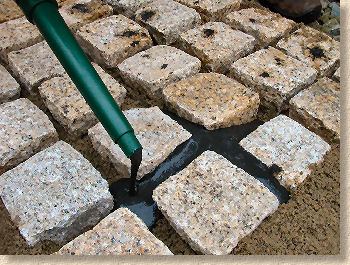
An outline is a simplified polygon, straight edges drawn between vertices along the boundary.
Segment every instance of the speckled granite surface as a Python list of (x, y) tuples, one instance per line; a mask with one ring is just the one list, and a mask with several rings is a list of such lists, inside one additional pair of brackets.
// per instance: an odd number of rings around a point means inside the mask
[(0, 176), (0, 196), (10, 215), (12, 220), (18, 227), (21, 234), (30, 246), (41, 240), (47, 240), (59, 242), (64, 242), (80, 233), (85, 227), (96, 224), (102, 218), (108, 214), (113, 206), (113, 198), (109, 192), (107, 181), (103, 179), (98, 171), (78, 152), (65, 142), (61, 141), (35, 155), (15, 168)]
[(0, 82), (1, 86), (0, 93), (0, 104), (9, 101), (13, 100), (19, 97), (21, 89), (19, 85), (16, 81), (1, 64), (0, 67)]
[(96, 21), (84, 26), (78, 31), (77, 36), (78, 41), (80, 42), (83, 48), (90, 56), (96, 62), (108, 68), (114, 68), (125, 59), (143, 50), (150, 48), (154, 44), (147, 30), (138, 25), (138, 24), (122, 15), (118, 15), (102, 19)]
[(180, 4), (177, 2), (170, 0), (156, 0), (143, 8), (138, 10), (135, 15), (136, 21), (147, 28), (158, 44), (170, 44), (175, 42), (178, 38), (180, 34), (200, 24), (201, 20), (200, 15), (193, 9)]
[[(86, 133), (89, 128), (95, 125), (98, 121), (96, 117), (77, 88), (71, 80), (67, 74), (61, 77), (56, 77), (44, 82), (38, 89), (41, 97), (42, 97), (46, 106), (50, 111), (55, 119), (66, 128), (69, 133), (78, 136), (84, 133)], [(113, 77), (108, 74), (99, 66), (93, 63), (93, 65), (99, 75), (111, 94), (119, 106), (122, 104), (126, 95), (126, 89), (116, 81)]]
[(181, 48), (188, 53), (198, 58), (202, 61), (202, 65), (205, 70), (213, 72), (224, 73), (228, 71), (231, 64), (238, 59), (252, 52), (256, 44), (255, 38), (240, 31), (234, 30), (229, 26), (221, 22), (210, 22), (190, 30), (180, 35), (179, 41)]
[(213, 254), (220, 255), (229, 254), (241, 238), (249, 234), (269, 215), (276, 211), (279, 205), (277, 198), (264, 186), (260, 182), (219, 155), (212, 151), (206, 151), (183, 170), (165, 181), (156, 188), (153, 193), (153, 198), (162, 212), (177, 232), (189, 243), (192, 248), (205, 254)]
[(15, 2), (16, 1), (10, 0), (1, 0), (0, 17), (0, 23), (5, 22), (9, 20), (15, 19), (20, 17), (24, 15), (20, 9)]
[[(166, 115), (157, 107), (150, 108), (141, 108), (124, 111), (124, 113), (134, 130), (137, 138), (140, 142), (143, 148), (142, 153), (142, 162), (139, 169), (137, 179), (141, 178), (146, 174), (150, 172), (166, 159), (171, 152), (179, 145), (191, 137), (191, 134), (184, 129), (176, 122)], [(117, 144), (114, 143), (100, 123), (88, 130), (89, 137), (90, 137), (94, 147), (100, 154), (110, 160), (121, 175), (129, 178), (131, 165), (130, 161), (125, 155)]]
[(110, 214), (91, 230), (90, 230), (76, 238), (60, 249), (56, 254), (85, 255), (172, 255), (171, 251), (148, 230), (146, 225), (134, 214), (126, 208), (120, 208)]
[(330, 150), (330, 146), (319, 136), (311, 132), (301, 125), (287, 116), (280, 115), (259, 127), (240, 142), (241, 146), (259, 159), (268, 166), (275, 164), (284, 170), (276, 176), (282, 185), (288, 188), (293, 188), (304, 181), (307, 176), (311, 173), (309, 166), (313, 164), (320, 164), (323, 160), (323, 156)]
[(14, 101), (5, 103), (0, 105), (0, 167), (17, 165), (39, 151), (49, 146), (58, 140), (57, 132), (48, 118), (41, 110), (27, 99), (22, 98)]
[(339, 82), (340, 81), (341, 71), (341, 67), (339, 67), (335, 72), (333, 76), (335, 80)]
[(137, 10), (142, 8), (149, 4), (150, 4), (156, 0), (105, 0), (103, 1), (111, 5), (116, 12), (116, 13), (125, 15), (126, 16), (133, 19), (135, 18), (135, 14)]
[(163, 91), (164, 99), (168, 107), (174, 110), (180, 116), (191, 121), (202, 125), (210, 130), (232, 126), (247, 123), (255, 119), (260, 102), (259, 95), (235, 80), (227, 77), (221, 74), (213, 73), (199, 73), (194, 76), (169, 85)]
[(323, 78), (308, 88), (298, 93), (296, 96), (291, 99), (290, 103), (289, 116), (299, 122), (312, 131), (323, 137), (328, 141), (333, 141), (340, 142), (340, 84), (327, 78)]

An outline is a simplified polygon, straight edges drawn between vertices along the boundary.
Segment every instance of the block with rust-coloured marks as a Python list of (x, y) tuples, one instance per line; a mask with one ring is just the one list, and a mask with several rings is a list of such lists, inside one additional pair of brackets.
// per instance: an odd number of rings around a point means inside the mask
[(19, 84), (16, 81), (1, 64), (0, 66), (0, 104), (9, 101), (13, 100), (19, 97), (21, 89)]

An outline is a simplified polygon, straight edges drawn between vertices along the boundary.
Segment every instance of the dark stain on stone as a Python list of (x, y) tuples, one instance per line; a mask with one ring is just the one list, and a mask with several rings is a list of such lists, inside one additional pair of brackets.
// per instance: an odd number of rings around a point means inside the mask
[(143, 37), (147, 37), (147, 34), (145, 33), (141, 33), (142, 38)]
[(199, 1), (195, 1), (194, 4), (199, 4)]
[(130, 44), (133, 48), (134, 47), (140, 43), (140, 41), (134, 41)]
[(204, 29), (203, 31), (206, 36), (206, 37), (210, 37), (210, 36), (214, 35), (215, 31), (211, 29)]
[(145, 58), (149, 58), (151, 57), (147, 54), (143, 54), (142, 56), (141, 54), (141, 57)]
[(153, 16), (155, 15), (155, 12), (151, 11), (144, 11), (141, 13), (141, 17), (143, 21), (147, 21), (148, 20)]
[(256, 21), (255, 19), (251, 18), (248, 20), (253, 23), (257, 22)]
[(123, 32), (122, 36), (127, 37), (131, 37), (137, 35), (137, 33), (133, 31), (128, 30), (128, 31)]
[(324, 52), (325, 51), (321, 48), (317, 46), (313, 48), (307, 48), (310, 52), (313, 58), (314, 61), (316, 58), (320, 58), (325, 57)]
[(277, 63), (277, 65), (282, 65), (283, 60), (277, 57), (274, 58)]
[(161, 69), (163, 69), (167, 68), (168, 64), (163, 64), (161, 67)]
[(270, 77), (270, 75), (266, 72), (262, 72), (264, 73), (260, 74), (260, 76), (266, 78), (266, 77)]
[(89, 11), (86, 5), (87, 4), (83, 4), (80, 3), (76, 4), (72, 6), (72, 10), (74, 10), (74, 9), (84, 13), (87, 13)]

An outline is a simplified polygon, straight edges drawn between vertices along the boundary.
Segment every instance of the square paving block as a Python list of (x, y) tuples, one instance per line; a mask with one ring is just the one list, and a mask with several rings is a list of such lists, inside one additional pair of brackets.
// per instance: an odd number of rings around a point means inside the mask
[(24, 49), (17, 51), (11, 52), (8, 56), (9, 62), (9, 66), (25, 87), (31, 94), (35, 94), (40, 83), (53, 77), (62, 75), (66, 72), (46, 42), (44, 41)]
[(18, 227), (22, 235), (31, 247), (41, 240), (48, 240), (60, 243), (64, 243), (81, 233), (86, 227), (94, 225), (102, 218), (108, 215), (113, 207), (113, 198), (108, 189), (108, 183), (92, 165), (78, 152), (65, 142), (61, 141), (35, 155), (15, 168), (0, 176), (0, 192), (1, 198), (10, 215), (12, 220)]
[(333, 72), (339, 63), (340, 59), (340, 43), (334, 40), (326, 34), (319, 31), (310, 27), (302, 26), (301, 28), (293, 33), (287, 38), (279, 41), (277, 47), (287, 54), (313, 67), (318, 70), (321, 76), (328, 75)]
[(12, 0), (1, 0), (0, 17), (0, 23), (6, 22), (6, 21), (15, 19), (20, 17), (24, 15), (23, 13), (16, 3)]
[(341, 68), (340, 66), (335, 72), (333, 76), (333, 77), (336, 81), (340, 82)]
[(231, 64), (238, 59), (245, 56), (253, 51), (256, 43), (255, 38), (240, 31), (234, 30), (229, 26), (221, 22), (210, 22), (181, 34), (179, 42), (182, 49), (190, 54), (199, 58), (202, 62), (203, 68), (207, 71), (223, 73), (227, 72)]
[(149, 231), (146, 225), (133, 213), (126, 208), (120, 208), (107, 216), (98, 224), (94, 228), (79, 236), (64, 246), (55, 254), (66, 255), (138, 255), (173, 255), (169, 249)]
[(252, 232), (268, 216), (277, 210), (279, 202), (276, 196), (272, 193), (260, 182), (241, 169), (237, 167), (220, 155), (212, 151), (206, 151), (191, 163), (182, 171), (166, 180), (153, 191), (153, 198), (164, 215), (177, 232), (186, 240), (193, 249), (204, 254), (224, 255), (229, 254), (241, 239)]
[(209, 130), (247, 123), (255, 119), (259, 106), (259, 95), (235, 80), (227, 77), (221, 74), (213, 73), (200, 73), (194, 76), (169, 85), (163, 91), (165, 101), (169, 108), (175, 111), (180, 116), (195, 123), (201, 124)]
[[(190, 138), (191, 134), (184, 129), (176, 122), (166, 115), (157, 107), (153, 107), (151, 108), (141, 108), (124, 111), (124, 113), (134, 130), (137, 138), (143, 147), (142, 154), (143, 159), (139, 169), (137, 179), (141, 179), (146, 174), (152, 171), (161, 163), (165, 160), (176, 147)], [(114, 143), (100, 123), (88, 130), (89, 136), (96, 151), (97, 151), (104, 157), (111, 161), (119, 173), (124, 177), (130, 177), (131, 162), (125, 155), (117, 144)]]
[(0, 104), (5, 102), (10, 101), (19, 97), (21, 89), (19, 85), (16, 81), (7, 71), (1, 64), (0, 66)]
[(161, 102), (162, 98), (161, 94), (164, 87), (169, 84), (193, 75), (199, 72), (201, 67), (201, 63), (199, 59), (195, 58), (176, 48), (169, 46), (158, 45), (137, 54), (127, 59), (117, 66), (123, 80), (128, 86), (145, 93), (151, 98), (156, 99)]
[(117, 15), (98, 20), (82, 27), (77, 33), (77, 38), (86, 52), (87, 52), (94, 61), (108, 68), (114, 68), (125, 59), (143, 50), (150, 48), (154, 44), (147, 30), (138, 25), (138, 24), (122, 15)]
[(320, 137), (314, 133), (308, 130), (297, 122), (284, 115), (280, 115), (264, 124), (241, 141), (240, 145), (249, 152), (255, 156), (268, 166), (277, 165), (283, 170), (276, 176), (280, 183), (287, 188), (294, 188), (305, 180), (307, 176), (312, 172), (309, 167), (313, 164), (320, 164), (323, 160), (323, 156), (330, 150), (330, 146)]
[(260, 50), (250, 55), (239, 60), (232, 64), (230, 75), (242, 81), (245, 85), (250, 86), (259, 92), (261, 103), (263, 106), (269, 109), (271, 113), (279, 112), (287, 108), (289, 99), (295, 95), (301, 90), (314, 82), (317, 76), (317, 71), (313, 68), (306, 65), (302, 62), (291, 57), (272, 47), (266, 49)]
[(300, 92), (290, 100), (289, 116), (302, 124), (310, 130), (318, 134), (328, 141), (333, 141), (340, 142), (340, 84), (327, 78), (323, 78), (308, 88)]
[(46, 115), (36, 106), (27, 99), (22, 98), (11, 102), (4, 103), (0, 105), (0, 167), (15, 166), (31, 156), (49, 146), (58, 140), (58, 135), (53, 125)]
[(180, 35), (182, 33), (200, 24), (201, 20), (200, 16), (194, 9), (190, 8), (171, 0), (155, 0), (144, 8), (140, 9), (136, 12), (136, 21), (148, 29), (152, 36), (154, 37), (158, 44), (170, 44), (176, 42)]
[(276, 13), (274, 13), (264, 9), (253, 8), (249, 8), (233, 12), (227, 15), (225, 22), (233, 27), (233, 28), (241, 30), (255, 37), (260, 43), (260, 45), (265, 46), (277, 42), (281, 38), (296, 28), (297, 24), (293, 21), (285, 18)]
[[(44, 82), (38, 89), (40, 94), (43, 99), (46, 106), (50, 111), (55, 119), (67, 129), (70, 134), (78, 136), (87, 132), (89, 128), (95, 125), (98, 121), (93, 112), (79, 91), (71, 80), (67, 74), (61, 77), (56, 77)], [(96, 64), (92, 63), (94, 67), (111, 94), (119, 106), (122, 104), (126, 95), (126, 89), (100, 67)]]
[(132, 19), (135, 19), (135, 14), (137, 10), (142, 8), (155, 1), (156, 0), (105, 0), (108, 4), (112, 6), (114, 10), (117, 14), (122, 14)]

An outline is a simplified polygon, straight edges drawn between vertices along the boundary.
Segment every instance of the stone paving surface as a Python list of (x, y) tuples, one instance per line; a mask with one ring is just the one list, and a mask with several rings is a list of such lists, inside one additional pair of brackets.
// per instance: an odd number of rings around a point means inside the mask
[(167, 106), (176, 112), (179, 116), (191, 121), (202, 125), (207, 129), (211, 130), (235, 125), (244, 124), (254, 120), (258, 110), (259, 104), (259, 95), (235, 80), (227, 77), (221, 74), (213, 73), (200, 73), (194, 76), (169, 85), (163, 90), (164, 98)]
[(323, 160), (323, 156), (330, 150), (330, 146), (319, 136), (311, 132), (301, 125), (287, 116), (280, 115), (264, 124), (241, 141), (240, 145), (249, 152), (259, 159), (268, 166), (275, 164), (284, 170), (276, 176), (282, 185), (288, 188), (294, 188), (305, 180), (311, 172), (310, 166), (313, 164), (320, 164)]
[[(190, 138), (191, 134), (184, 129), (176, 122), (166, 115), (157, 107), (150, 108), (140, 108), (124, 111), (124, 113), (134, 130), (137, 138), (140, 142), (143, 148), (142, 153), (142, 162), (138, 172), (137, 179), (141, 179), (146, 174), (153, 170), (162, 162), (163, 162), (176, 147)], [(89, 136), (96, 151), (100, 153), (104, 157), (111, 161), (119, 173), (124, 177), (130, 177), (131, 162), (124, 154), (118, 145), (114, 143), (100, 123), (88, 130)]]
[(121, 15), (117, 15), (98, 20), (82, 27), (77, 33), (77, 38), (85, 51), (96, 62), (108, 68), (114, 68), (125, 59), (143, 50), (150, 48), (154, 44), (147, 30), (138, 25), (137, 23)]
[(40, 151), (49, 146), (58, 140), (57, 132), (48, 118), (41, 110), (27, 99), (22, 98), (11, 102), (4, 103), (0, 105), (0, 167), (14, 166), (20, 163), (39, 151)]
[(107, 181), (103, 179), (98, 171), (78, 152), (65, 142), (61, 141), (37, 154), (15, 168), (0, 176), (0, 195), (13, 221), (18, 227), (22, 235), (31, 247), (40, 240), (48, 240), (58, 242), (64, 242), (81, 233), (84, 228), (95, 224), (109, 213), (113, 206), (113, 198), (109, 192)]
[(182, 34), (181, 35), (179, 41), (181, 49), (198, 58), (202, 61), (202, 67), (207, 71), (223, 73), (227, 72), (231, 64), (238, 59), (252, 52), (256, 44), (255, 38), (240, 31), (234, 30), (229, 26), (221, 22), (210, 22), (190, 30)]
[(335, 72), (333, 76), (336, 81), (340, 82), (341, 67), (339, 67)]
[(300, 92), (294, 97), (291, 99), (290, 103), (289, 116), (304, 125), (305, 127), (323, 137), (328, 141), (340, 141), (340, 84), (327, 78), (323, 78), (308, 88)]
[(106, 2), (112, 6), (116, 13), (125, 15), (126, 16), (130, 18), (135, 19), (135, 15), (136, 11), (148, 5), (148, 4), (152, 4), (155, 0), (105, 0), (105, 2)]
[(19, 84), (16, 81), (1, 64), (0, 67), (0, 87), (1, 85), (0, 92), (0, 104), (9, 101), (13, 100), (19, 97), (21, 89)]
[[(40, 94), (46, 106), (50, 111), (55, 119), (62, 125), (63, 125), (70, 134), (78, 136), (87, 132), (89, 128), (95, 125), (98, 121), (93, 112), (81, 94), (67, 74), (61, 77), (56, 77), (44, 82), (38, 89)], [(118, 105), (120, 106), (123, 102), (126, 95), (126, 89), (116, 81), (113, 77), (108, 74), (99, 66), (93, 63), (93, 65), (99, 75)]]
[(190, 245), (193, 249), (204, 254), (214, 254), (218, 255), (229, 254), (241, 238), (249, 234), (269, 215), (276, 211), (279, 205), (278, 198), (257, 180), (231, 163), (223, 157), (212, 151), (206, 151), (182, 171), (166, 180), (153, 191), (153, 198), (162, 212), (174, 228)]
[(56, 254), (85, 255), (172, 255), (172, 252), (148, 230), (147, 226), (133, 213), (126, 208), (120, 208), (110, 214), (91, 230), (90, 230), (76, 238), (59, 250)]

